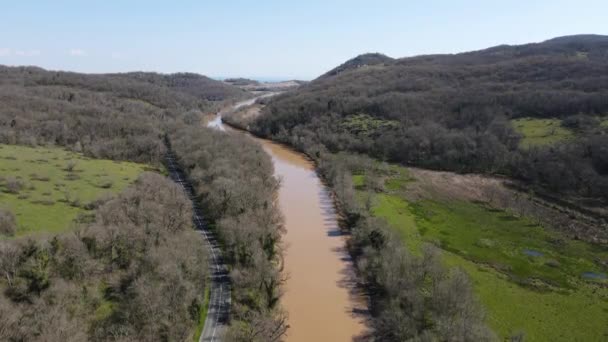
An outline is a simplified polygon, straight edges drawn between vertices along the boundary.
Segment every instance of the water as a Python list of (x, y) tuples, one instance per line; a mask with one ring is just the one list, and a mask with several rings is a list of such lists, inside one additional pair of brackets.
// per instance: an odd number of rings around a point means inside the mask
[(582, 275), (583, 278), (589, 279), (600, 280), (604, 280), (608, 279), (608, 275), (604, 273), (590, 272), (584, 272)]
[[(281, 187), (279, 191), (279, 204), (285, 219), (286, 232), (284, 239), (287, 249), (284, 256), (285, 270), (289, 278), (284, 287), (285, 293), (282, 299), (282, 304), (289, 314), (290, 327), (286, 340), (291, 342), (310, 341), (350, 341), (365, 331), (365, 314), (367, 307), (365, 298), (358, 291), (354, 283), (354, 272), (353, 265), (345, 248), (345, 238), (340, 232), (334, 207), (328, 191), (317, 176), (312, 162), (303, 155), (281, 145), (265, 140), (251, 137), (261, 144), (266, 152), (273, 158), (276, 176), (281, 179)], [(224, 126), (227, 131), (236, 132), (228, 127)], [(232, 134), (249, 134), (240, 131)]]
[(525, 249), (524, 248), (523, 253), (529, 256), (535, 257), (539, 257), (545, 255), (542, 252), (530, 249)]

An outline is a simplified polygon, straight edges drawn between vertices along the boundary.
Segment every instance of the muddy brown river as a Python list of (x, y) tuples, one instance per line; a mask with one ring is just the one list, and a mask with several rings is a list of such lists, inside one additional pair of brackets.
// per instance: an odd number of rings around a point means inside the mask
[(283, 239), (286, 247), (284, 258), (284, 266), (288, 279), (284, 287), (285, 294), (282, 298), (282, 304), (288, 313), (290, 326), (286, 340), (291, 342), (332, 341), (351, 341), (365, 331), (365, 317), (366, 303), (364, 297), (355, 288), (353, 266), (349, 256), (345, 249), (345, 238), (340, 232), (333, 203), (326, 188), (316, 174), (313, 163), (303, 155), (283, 146), (270, 141), (254, 137), (244, 132), (235, 130), (223, 125), (220, 117), (208, 124), (235, 134), (245, 134), (260, 143), (273, 160), (276, 176), (282, 180), (279, 195), (280, 207), (285, 218), (286, 233)]

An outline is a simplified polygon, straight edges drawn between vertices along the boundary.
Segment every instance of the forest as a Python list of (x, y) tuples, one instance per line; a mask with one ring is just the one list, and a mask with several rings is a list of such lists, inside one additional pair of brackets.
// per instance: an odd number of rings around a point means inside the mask
[[(515, 46), (498, 46), (484, 50), (452, 55), (432, 55), (395, 59), (373, 54), (360, 56), (329, 72), (299, 89), (274, 98), (251, 128), (257, 134), (279, 140), (314, 155), (317, 151), (325, 149), (331, 152), (348, 151), (367, 154), (382, 160), (433, 169), (506, 175), (521, 181), (534, 191), (595, 200), (597, 207), (608, 200), (608, 137), (605, 125), (600, 124), (608, 113), (608, 75), (604, 72), (608, 66), (608, 36), (585, 35), (557, 38), (540, 43)], [(513, 128), (512, 121), (521, 118), (540, 119), (555, 118), (577, 138), (521, 149), (522, 134)]]

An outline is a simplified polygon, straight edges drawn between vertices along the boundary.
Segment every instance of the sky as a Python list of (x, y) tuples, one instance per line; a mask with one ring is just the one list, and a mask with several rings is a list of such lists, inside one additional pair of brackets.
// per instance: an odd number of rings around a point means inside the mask
[(291, 0), (175, 0), (171, 1), (141, 0), (47, 0), (0, 0), (0, 65), (35, 65), (48, 69), (95, 73), (136, 71), (177, 72), (194, 72), (217, 78), (228, 77), (247, 77), (259, 79), (312, 79), (353, 57), (366, 52), (380, 52), (395, 58), (434, 53), (454, 53), (480, 49), (501, 44), (518, 44), (541, 41), (558, 36), (587, 33), (608, 35), (608, 1), (526, 0), (497, 1), (433, 0), (419, 1), (399, 0), (351, 1)]

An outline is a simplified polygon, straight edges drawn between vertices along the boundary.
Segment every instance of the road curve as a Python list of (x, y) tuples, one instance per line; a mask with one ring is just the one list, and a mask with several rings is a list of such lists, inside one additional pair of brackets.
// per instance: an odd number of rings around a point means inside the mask
[(175, 156), (169, 148), (166, 158), (166, 165), (171, 179), (182, 187), (192, 202), (193, 206), (193, 222), (197, 230), (203, 237), (206, 242), (210, 256), (209, 265), (211, 277), (211, 287), (210, 291), (208, 312), (200, 338), (198, 342), (213, 342), (220, 341), (228, 323), (230, 314), (231, 298), (231, 290), (227, 267), (223, 260), (219, 245), (213, 233), (209, 231), (201, 213), (201, 209), (195, 201), (194, 190), (184, 173), (176, 162)]

